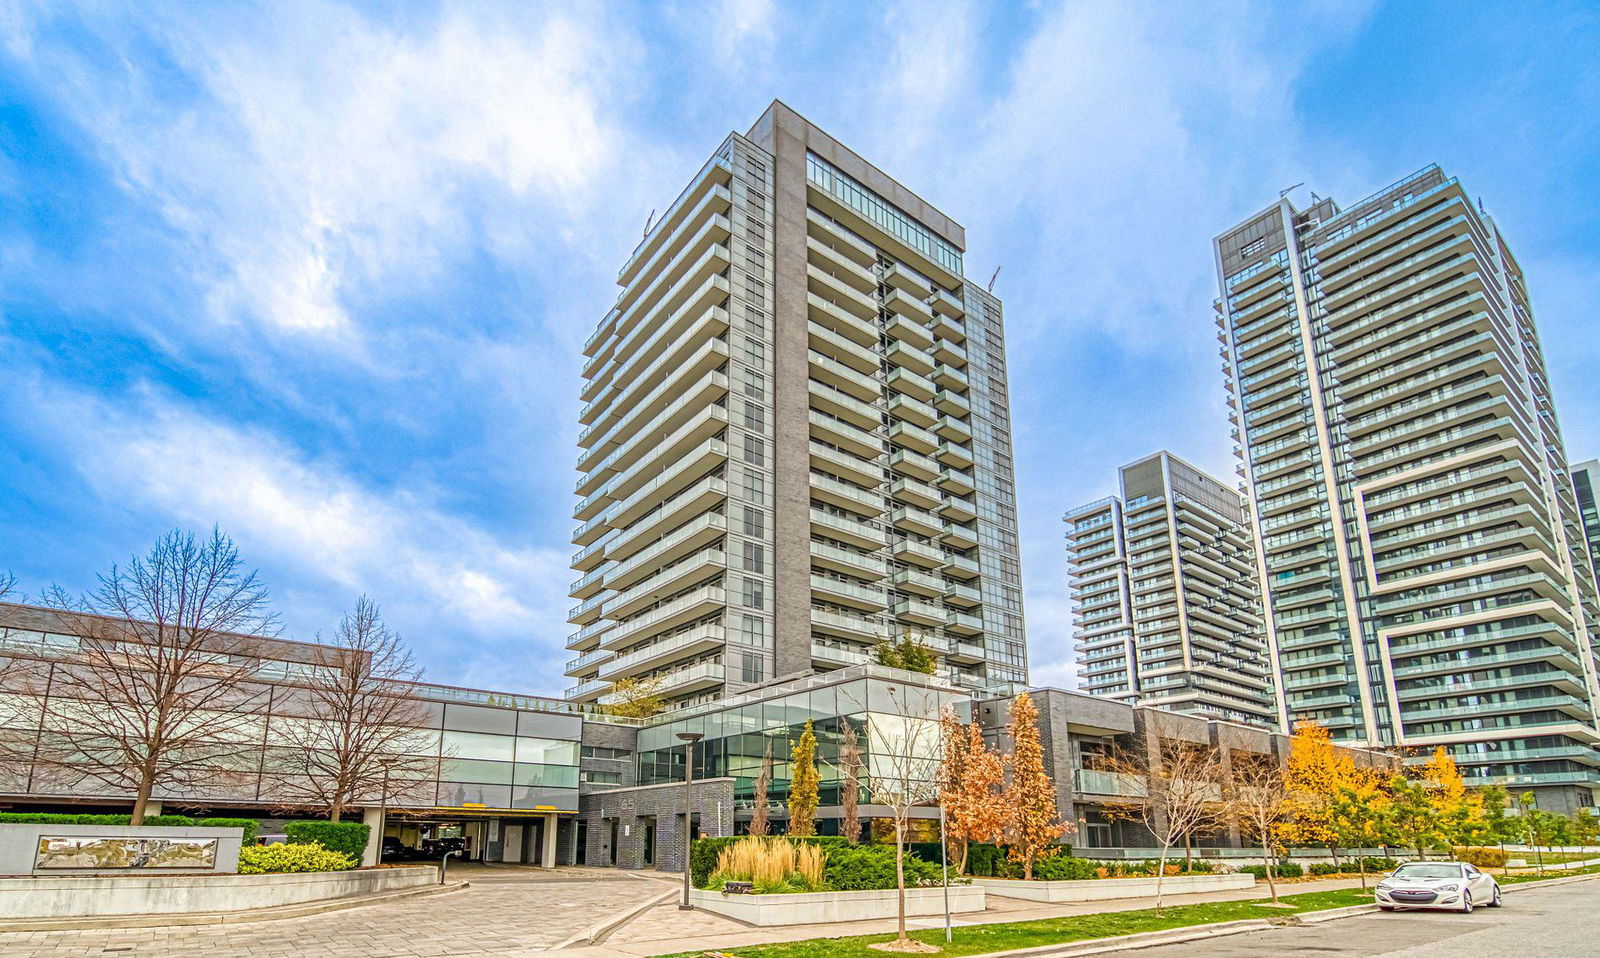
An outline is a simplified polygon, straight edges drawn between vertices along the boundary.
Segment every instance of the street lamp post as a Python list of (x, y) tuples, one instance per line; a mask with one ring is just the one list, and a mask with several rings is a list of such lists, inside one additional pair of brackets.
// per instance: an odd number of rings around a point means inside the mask
[(683, 732), (678, 734), (677, 738), (684, 742), (685, 754), (684, 830), (683, 837), (683, 887), (682, 900), (679, 906), (679, 910), (693, 910), (690, 900), (691, 880), (692, 824), (693, 748), (695, 743), (704, 737), (702, 733)]

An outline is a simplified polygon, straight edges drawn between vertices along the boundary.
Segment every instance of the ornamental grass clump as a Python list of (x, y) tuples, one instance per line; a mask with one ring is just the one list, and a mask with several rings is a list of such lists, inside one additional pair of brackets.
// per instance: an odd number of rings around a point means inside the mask
[(794, 843), (782, 837), (751, 837), (728, 846), (719, 853), (716, 866), (706, 885), (711, 888), (718, 888), (728, 881), (751, 882), (756, 892), (765, 894), (822, 891), (825, 853), (818, 845), (807, 843)]

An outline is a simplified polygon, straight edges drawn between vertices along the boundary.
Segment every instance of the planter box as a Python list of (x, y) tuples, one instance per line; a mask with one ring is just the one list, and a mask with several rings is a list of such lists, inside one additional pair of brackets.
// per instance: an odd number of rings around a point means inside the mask
[(237, 912), (272, 906), (366, 895), (433, 884), (438, 881), (438, 870), (431, 864), (338, 872), (247, 875), (104, 875), (64, 877), (24, 877), (0, 879), (0, 915), (7, 919), (22, 919)]
[[(1062, 881), (1030, 881), (984, 878), (972, 879), (975, 885), (996, 896), (1047, 902), (1069, 902), (1148, 897), (1156, 895), (1157, 878), (1116, 878)], [(1163, 896), (1252, 888), (1256, 879), (1248, 873), (1175, 876), (1166, 877), (1161, 883)]]
[[(717, 891), (692, 889), (690, 901), (695, 907), (757, 926), (794, 925), (852, 921), (896, 917), (898, 910), (896, 889), (765, 895), (730, 895)], [(944, 911), (944, 889), (940, 887), (906, 889), (906, 912), (908, 916), (942, 915)], [(954, 913), (982, 912), (986, 907), (985, 890), (975, 885), (952, 885), (949, 889), (950, 910)]]

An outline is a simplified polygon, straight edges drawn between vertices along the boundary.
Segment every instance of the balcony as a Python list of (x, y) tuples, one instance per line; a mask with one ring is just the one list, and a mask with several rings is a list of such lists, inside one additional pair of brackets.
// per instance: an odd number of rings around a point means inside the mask
[(937, 364), (931, 356), (921, 350), (902, 341), (895, 341), (884, 354), (891, 363), (925, 376), (933, 372)]
[(961, 495), (969, 495), (975, 490), (974, 479), (970, 472), (952, 468), (948, 468), (940, 472), (937, 481), (940, 487), (948, 491), (957, 493)]
[(935, 289), (932, 304), (933, 308), (943, 316), (959, 318), (964, 317), (965, 313), (964, 303), (958, 298), (943, 288)]
[(815, 322), (808, 322), (808, 342), (812, 350), (835, 360), (869, 378), (881, 370), (881, 360), (874, 347), (862, 345), (837, 334)]
[(669, 595), (727, 569), (727, 555), (720, 547), (711, 547), (675, 560), (623, 590), (612, 593), (604, 604), (602, 614), (607, 619), (620, 620), (636, 614)]
[(945, 593), (946, 583), (941, 577), (919, 569), (908, 568), (896, 572), (891, 579), (891, 584), (900, 591), (916, 593), (929, 597), (936, 597)]
[(967, 365), (969, 357), (965, 348), (957, 344), (944, 339), (939, 339), (936, 343), (934, 350), (934, 358), (940, 362), (955, 367), (963, 367)]
[(940, 514), (953, 521), (960, 522), (969, 522), (976, 518), (975, 505), (969, 500), (952, 495), (946, 497), (938, 508)]
[(860, 295), (871, 297), (876, 294), (878, 281), (869, 265), (864, 265), (851, 255), (814, 236), (808, 236), (806, 242), (808, 263), (812, 268), (829, 275), (831, 279), (846, 285)]
[(965, 418), (971, 415), (971, 404), (967, 397), (959, 393), (944, 389), (939, 389), (933, 397), (934, 404), (943, 412), (950, 415)]
[(876, 658), (870, 653), (861, 649), (840, 647), (814, 640), (812, 640), (812, 656), (813, 660), (844, 667), (855, 665), (876, 664)]
[(955, 344), (963, 343), (967, 339), (963, 322), (941, 315), (936, 318), (932, 328), (937, 337), (942, 341)]
[(894, 527), (936, 537), (944, 531), (944, 523), (940, 518), (930, 513), (912, 506), (900, 506), (891, 513), (891, 521)]
[(928, 349), (933, 345), (934, 339), (930, 331), (918, 321), (902, 315), (895, 315), (885, 324), (884, 331), (891, 339), (907, 343), (920, 349)]
[(954, 582), (948, 582), (945, 586), (944, 595), (947, 604), (968, 607), (975, 607), (982, 603), (981, 592), (978, 588), (964, 583)]
[(969, 377), (965, 371), (945, 364), (941, 364), (934, 370), (933, 378), (940, 386), (949, 389), (964, 391), (969, 388)]
[(892, 389), (904, 394), (910, 395), (925, 402), (934, 399), (936, 390), (932, 382), (922, 376), (903, 367), (896, 367), (889, 374), (886, 380), (887, 385)]
[(958, 418), (946, 415), (941, 418), (936, 429), (937, 433), (946, 440), (962, 443), (970, 442), (972, 434), (968, 423)]
[(1144, 783), (1135, 775), (1078, 768), (1074, 772), (1074, 791), (1080, 795), (1099, 795), (1129, 798), (1134, 797), (1144, 797), (1147, 793)]
[(876, 268), (878, 258), (876, 250), (856, 236), (844, 230), (813, 208), (807, 206), (806, 213), (808, 235), (822, 241), (840, 255), (869, 270)]
[(726, 605), (727, 600), (725, 591), (720, 585), (702, 587), (615, 626), (602, 640), (602, 647), (614, 650), (654, 634), (664, 632), (707, 615)]
[(974, 460), (970, 447), (961, 443), (947, 441), (939, 445), (936, 454), (940, 462), (946, 465), (964, 469), (972, 467)]
[(893, 289), (884, 299), (884, 307), (890, 311), (906, 317), (925, 327), (932, 323), (934, 318), (930, 309), (921, 299), (912, 297), (900, 289)]
[(947, 575), (965, 579), (975, 578), (980, 575), (980, 567), (976, 560), (965, 556), (951, 555), (946, 557), (944, 564), (944, 570)]
[(897, 394), (892, 396), (888, 404), (888, 410), (891, 416), (927, 428), (934, 426), (939, 420), (939, 414), (933, 407), (922, 401), (904, 394)]
[(884, 471), (881, 465), (863, 459), (851, 453), (814, 441), (810, 442), (810, 463), (813, 468), (838, 475), (863, 486), (870, 487), (880, 486), (884, 479)]
[(876, 380), (836, 360), (814, 350), (808, 350), (808, 356), (811, 376), (821, 382), (844, 392), (861, 401), (874, 403), (882, 396), (882, 385)]
[(721, 646), (725, 642), (724, 627), (721, 623), (705, 623), (685, 632), (665, 637), (640, 648), (632, 650), (613, 659), (601, 666), (598, 677), (612, 681), (665, 665), (674, 660), (690, 658)]
[(914, 623), (931, 627), (945, 624), (945, 611), (939, 606), (919, 599), (904, 598), (894, 604), (893, 613), (897, 621)]
[(812, 497), (848, 509), (870, 516), (878, 516), (884, 512), (884, 505), (881, 493), (876, 491), (866, 491), (854, 485), (811, 472), (809, 479)]
[(980, 635), (984, 630), (982, 617), (974, 613), (950, 610), (947, 614), (946, 625), (948, 632), (965, 635)]
[(810, 541), (811, 560), (814, 566), (866, 579), (876, 580), (884, 578), (888, 574), (887, 563), (881, 555), (859, 552), (822, 542)]
[(882, 416), (878, 407), (857, 399), (849, 394), (814, 380), (808, 380), (807, 385), (811, 407), (828, 413), (861, 429), (873, 431), (882, 425)]
[(887, 608), (887, 597), (882, 585), (868, 586), (860, 583), (817, 574), (813, 572), (811, 576), (812, 593), (830, 602), (862, 608), (871, 611), (879, 612)]
[(870, 320), (857, 315), (809, 291), (807, 297), (808, 315), (810, 322), (829, 329), (841, 337), (864, 347), (873, 348), (878, 344), (879, 335), (875, 320)]
[(889, 431), (890, 442), (927, 454), (935, 453), (939, 448), (940, 444), (938, 437), (933, 433), (919, 426), (903, 421), (894, 424)]
[[(713, 662), (703, 662), (696, 665), (660, 676), (651, 677), (657, 684), (658, 691), (664, 695), (684, 695), (713, 688), (722, 685), (724, 681), (724, 664)], [(612, 704), (612, 696), (604, 696), (599, 700), (603, 704)]]
[(875, 522), (859, 519), (852, 515), (839, 515), (814, 507), (811, 510), (811, 524), (814, 531), (827, 537), (868, 549), (881, 548), (885, 543), (885, 533), (882, 527)]
[(936, 480), (941, 474), (939, 463), (929, 457), (908, 449), (900, 449), (891, 456), (889, 463), (891, 470), (909, 475), (927, 481)]
[(940, 549), (914, 540), (903, 539), (894, 543), (889, 551), (896, 560), (909, 563), (931, 569), (945, 565), (947, 556)]
[(720, 538), (726, 532), (726, 519), (723, 515), (709, 514), (696, 519), (641, 551), (625, 562), (613, 567), (605, 579), (606, 588), (622, 589), (643, 578), (662, 566), (697, 550)]
[(625, 560), (660, 537), (663, 530), (673, 529), (693, 517), (710, 509), (726, 500), (728, 489), (725, 480), (708, 475), (663, 503), (656, 511), (639, 519), (624, 530), (607, 548), (607, 558), (619, 561)]
[(946, 523), (940, 534), (943, 540), (956, 549), (968, 549), (976, 546), (978, 542), (975, 528), (957, 523)]
[(901, 263), (892, 263), (882, 271), (882, 283), (908, 295), (920, 302), (927, 300), (932, 293), (932, 282), (925, 277)]
[(954, 662), (962, 664), (974, 664), (985, 661), (987, 657), (985, 646), (980, 643), (958, 641), (954, 645), (953, 650), (949, 657)]
[(813, 409), (808, 412), (811, 436), (824, 442), (866, 459), (874, 459), (883, 454), (885, 447), (882, 438), (840, 419), (818, 410)]
[(902, 477), (897, 479), (890, 485), (890, 495), (894, 499), (931, 509), (939, 506), (944, 500), (943, 494), (933, 486), (914, 478)]
[(888, 636), (888, 628), (882, 620), (841, 613), (813, 607), (811, 611), (811, 623), (813, 631), (844, 636), (860, 640), (882, 640)]

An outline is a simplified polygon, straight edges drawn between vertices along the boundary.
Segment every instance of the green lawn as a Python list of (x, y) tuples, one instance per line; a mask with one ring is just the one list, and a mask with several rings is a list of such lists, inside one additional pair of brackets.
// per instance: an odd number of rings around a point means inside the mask
[[(911, 937), (942, 948), (942, 954), (949, 958), (1244, 919), (1280, 916), (1373, 902), (1371, 894), (1357, 889), (1280, 895), (1284, 908), (1263, 907), (1261, 903), (1267, 900), (1265, 884), (1261, 884), (1261, 899), (1165, 907), (1160, 914), (1148, 909), (1019, 922), (955, 927), (953, 944), (944, 946), (942, 928), (913, 930)], [(893, 934), (805, 940), (737, 948), (738, 958), (881, 958), (885, 953), (865, 946), (893, 939)], [(1549, 868), (1544, 876), (1532, 874), (1497, 877), (1502, 884), (1515, 884), (1553, 877), (1600, 873), (1600, 865), (1560, 872)], [(686, 952), (666, 958), (701, 958), (701, 952)]]
[[(942, 948), (945, 956), (962, 956), (1243, 919), (1262, 918), (1368, 903), (1373, 899), (1356, 889), (1280, 896), (1287, 908), (1266, 908), (1256, 903), (1267, 896), (1265, 885), (1261, 885), (1262, 899), (1165, 907), (1159, 915), (1153, 909), (1137, 910), (1022, 922), (955, 927), (953, 944), (945, 948), (942, 928), (914, 930), (910, 936)], [(736, 948), (738, 958), (883, 958), (884, 953), (867, 948), (867, 944), (892, 940), (893, 934), (818, 939)], [(698, 951), (671, 958), (700, 958)]]

